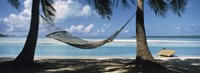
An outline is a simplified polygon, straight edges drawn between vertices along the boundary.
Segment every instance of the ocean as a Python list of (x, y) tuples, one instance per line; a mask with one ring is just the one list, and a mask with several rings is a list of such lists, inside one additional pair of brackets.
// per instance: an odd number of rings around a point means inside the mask
[[(136, 42), (135, 38), (129, 38), (115, 39), (114, 41), (103, 46), (98, 48), (87, 50), (79, 49), (68, 45), (50, 38), (38, 38), (37, 49), (36, 47), (35, 57), (50, 57), (54, 58), (58, 57), (67, 58), (134, 58), (136, 55)], [(149, 48), (151, 52), (154, 57), (158, 57), (157, 53), (163, 48), (176, 50), (176, 51), (175, 55), (179, 57), (200, 57), (200, 38), (179, 38), (175, 37), (177, 38), (148, 38), (148, 42)], [(6, 37), (4, 38), (0, 38), (0, 57), (15, 57), (19, 54), (22, 49), (26, 38), (18, 38)], [(102, 38), (82, 38), (89, 41), (98, 41), (103, 40)]]

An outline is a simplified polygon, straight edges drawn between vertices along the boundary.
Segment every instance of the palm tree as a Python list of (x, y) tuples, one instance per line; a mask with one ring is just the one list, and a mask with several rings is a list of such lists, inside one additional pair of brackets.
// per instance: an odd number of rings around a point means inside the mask
[[(34, 58), (35, 50), (37, 42), (38, 35), (39, 21), (39, 9), (40, 3), (42, 4), (42, 8), (43, 10), (44, 16), (40, 15), (47, 21), (50, 22), (54, 19), (51, 18), (56, 15), (54, 15), (55, 11), (55, 10), (51, 4), (54, 2), (51, 0), (32, 0), (32, 6), (31, 19), (29, 32), (24, 46), (22, 50), (19, 55), (18, 55), (14, 61), (14, 62), (21, 63), (32, 63), (34, 62)], [(17, 9), (21, 8), (20, 7), (20, 2), (17, 0), (7, 0), (11, 5)]]
[[(112, 6), (118, 6), (119, 3), (121, 3), (124, 8), (126, 7), (130, 7), (131, 5), (129, 4), (136, 4), (137, 8), (136, 9), (136, 35), (137, 47), (136, 62), (140, 64), (148, 64), (149, 62), (152, 63), (156, 63), (154, 59), (149, 50), (146, 37), (144, 22), (144, 0), (136, 0), (138, 1), (132, 0), (89, 0), (89, 3), (93, 5), (95, 5), (94, 6), (96, 10), (103, 18), (106, 17), (109, 19), (111, 18), (112, 14)], [(179, 16), (183, 13), (185, 9), (187, 4), (187, 0), (146, 0), (151, 9), (154, 11), (157, 16), (163, 16), (163, 18), (166, 14), (168, 9), (170, 9), (176, 14)]]
[[(52, 5), (53, 4), (53, 0), (33, 0), (32, 2), (32, 6), (31, 19), (29, 32), (24, 46), (22, 50), (19, 55), (18, 55), (14, 61), (14, 62), (23, 63), (32, 63), (34, 62), (34, 58), (35, 50), (37, 42), (38, 35), (39, 21), (39, 16), (40, 14), (42, 18), (46, 21), (51, 24), (53, 20), (53, 18), (55, 15), (55, 11), (56, 11)], [(98, 1), (94, 3), (96, 4), (95, 5), (98, 3), (101, 4), (94, 7), (96, 7), (97, 8), (97, 12), (103, 17), (107, 16), (108, 18), (109, 19), (110, 19), (112, 12), (110, 4), (108, 4), (105, 2), (103, 1), (111, 2), (108, 0), (95, 0), (93, 1)], [(17, 9), (21, 8), (20, 7), (20, 2), (17, 0), (7, 0), (11, 5), (12, 6), (16, 8)], [(44, 16), (39, 13), (39, 7), (41, 1), (42, 7), (42, 11), (43, 9)], [(107, 10), (103, 9), (104, 7), (105, 9), (107, 5)], [(107, 12), (104, 12), (105, 11)]]

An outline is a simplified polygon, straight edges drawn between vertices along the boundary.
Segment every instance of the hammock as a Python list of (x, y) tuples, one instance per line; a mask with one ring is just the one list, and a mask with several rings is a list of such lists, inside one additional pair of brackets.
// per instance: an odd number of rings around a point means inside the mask
[(56, 40), (57, 40), (70, 45), (81, 49), (93, 49), (101, 46), (107, 43), (112, 42), (123, 29), (130, 21), (133, 17), (135, 14), (122, 26), (122, 27), (109, 37), (106, 39), (101, 41), (95, 42), (87, 41), (79, 38), (72, 35), (66, 31), (59, 31), (48, 34), (46, 37), (53, 38)]

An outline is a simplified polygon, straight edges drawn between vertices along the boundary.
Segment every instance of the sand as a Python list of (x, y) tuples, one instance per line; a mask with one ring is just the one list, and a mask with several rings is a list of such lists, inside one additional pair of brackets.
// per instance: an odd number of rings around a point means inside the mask
[(57, 59), (40, 58), (35, 60), (36, 63), (40, 65), (35, 67), (30, 67), (20, 68), (2, 65), (1, 64), (7, 61), (10, 61), (14, 59), (12, 58), (0, 58), (0, 73), (200, 73), (200, 58), (193, 58), (190, 57), (186, 58), (163, 58), (155, 59), (164, 65), (166, 66), (167, 70), (154, 69), (148, 68), (136, 68), (135, 65), (128, 65), (130, 66), (124, 65), (134, 60), (132, 59), (92, 59), (63, 59), (55, 58)]

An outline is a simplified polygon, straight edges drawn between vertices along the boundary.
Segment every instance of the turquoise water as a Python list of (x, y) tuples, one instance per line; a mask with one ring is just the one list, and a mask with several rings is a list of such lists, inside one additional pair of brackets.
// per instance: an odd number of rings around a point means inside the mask
[[(135, 38), (121, 39), (116, 39), (114, 42), (110, 43), (98, 48), (89, 50), (84, 50), (73, 47), (60, 42), (52, 39), (46, 38), (39, 38), (38, 41), (36, 52), (36, 57), (44, 56), (47, 57), (57, 57), (59, 56), (76, 58), (79, 57), (89, 58), (96, 57), (103, 57), (122, 58), (130, 58), (135, 57), (136, 51), (136, 45)], [(148, 41), (149, 48), (154, 57), (157, 57), (157, 53), (159, 50), (163, 48), (172, 49), (176, 50), (176, 51), (175, 55), (181, 57), (189, 57), (191, 56), (200, 57), (200, 38), (149, 38)], [(23, 47), (24, 41), (25, 43), (25, 38), (0, 38), (0, 57), (15, 57), (19, 54)], [(86, 40), (93, 41), (98, 41), (103, 39), (91, 39), (87, 38)]]

